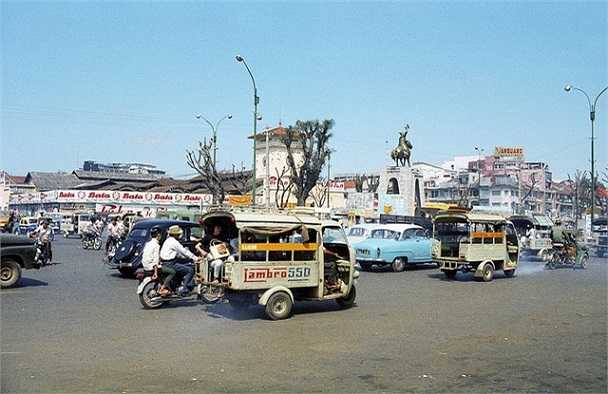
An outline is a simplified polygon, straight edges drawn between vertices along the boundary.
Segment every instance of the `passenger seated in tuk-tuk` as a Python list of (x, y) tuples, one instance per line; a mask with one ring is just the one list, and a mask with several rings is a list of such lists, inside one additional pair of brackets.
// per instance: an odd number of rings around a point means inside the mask
[[(212, 273), (211, 281), (217, 283), (221, 280), (221, 270), (225, 261), (233, 262), (235, 261), (233, 255), (237, 252), (234, 250), (230, 250), (231, 243), (221, 225), (214, 225), (211, 233), (207, 233), (199, 243), (195, 247), (202, 257), (206, 257), (210, 262), (210, 267), (213, 268)], [(222, 249), (221, 243), (228, 250), (228, 254), (223, 257), (218, 257), (217, 253)], [(212, 248), (214, 248), (214, 252), (212, 252)]]

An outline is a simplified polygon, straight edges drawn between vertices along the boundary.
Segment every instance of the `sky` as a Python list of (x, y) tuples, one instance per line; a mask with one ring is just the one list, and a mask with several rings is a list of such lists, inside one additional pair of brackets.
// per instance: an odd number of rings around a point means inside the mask
[[(413, 149), (412, 160), (439, 164), (457, 155), (476, 155), (475, 145), (491, 153), (495, 146), (524, 146), (527, 160), (547, 161), (557, 180), (590, 166), (590, 110), (583, 94), (563, 91), (567, 82), (594, 96), (608, 84), (608, 2), (144, 2), (0, 2), (1, 68), (0, 167), (17, 176), (32, 171), (73, 170), (85, 160), (153, 163), (177, 177), (194, 173), (185, 163), (185, 151), (196, 146), (198, 140), (211, 134), (208, 127), (194, 116), (199, 113), (213, 121), (233, 114), (218, 127), (218, 166), (252, 163), (252, 142), (246, 138), (253, 128), (253, 90), (250, 77), (234, 55), (243, 55), (255, 76), (263, 119), (258, 128), (310, 119), (334, 118), (332, 172), (376, 171), (389, 163), (388, 152), (397, 144), (398, 130), (408, 123)], [(608, 166), (608, 92), (598, 100), (596, 126), (596, 166), (600, 171)]]

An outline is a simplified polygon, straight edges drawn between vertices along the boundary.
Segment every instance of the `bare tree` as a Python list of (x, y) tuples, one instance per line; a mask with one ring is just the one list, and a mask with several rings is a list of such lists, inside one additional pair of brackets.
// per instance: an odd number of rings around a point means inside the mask
[(528, 198), (531, 196), (539, 183), (539, 181), (536, 177), (536, 173), (531, 173), (530, 180), (530, 184), (526, 185), (528, 189), (526, 193), (521, 199), (520, 201), (521, 201), (522, 206), (526, 206)]
[(362, 175), (356, 174), (354, 180), (356, 192), (363, 192), (363, 186), (366, 181), (367, 181), (367, 177), (366, 175)]
[(280, 173), (277, 167), (275, 169), (277, 176), (277, 190), (275, 194), (275, 202), (277, 207), (282, 209), (286, 207), (292, 194), (293, 188), (294, 186), (289, 177), (287, 177), (287, 182), (282, 181), (288, 175), (289, 169), (284, 166)]
[[(311, 191), (317, 183), (321, 172), (330, 154), (330, 150), (327, 144), (332, 135), (330, 131), (334, 124), (334, 120), (297, 121), (294, 126), (288, 127), (286, 135), (281, 139), (287, 150), (287, 163), (290, 170), (290, 177), (291, 183), (295, 185), (293, 192), (297, 200), (298, 205), (303, 206)], [(302, 160), (297, 162), (294, 153), (301, 147), (302, 151)]]
[(224, 202), (225, 192), (221, 180), (214, 163), (212, 156), (213, 143), (210, 141), (208, 144), (206, 138), (201, 143), (199, 140), (199, 145), (197, 151), (187, 151), (186, 157), (188, 166), (195, 170), (201, 176), (201, 182), (204, 186), (212, 195), (214, 204), (220, 204)]
[(315, 206), (319, 207), (323, 207), (326, 201), (328, 193), (328, 182), (322, 182), (320, 183), (319, 183), (311, 190), (310, 195), (313, 199)]
[(240, 169), (237, 170), (235, 165), (233, 163), (232, 168), (232, 173), (230, 179), (230, 183), (235, 190), (241, 195), (245, 195), (249, 192), (251, 175), (248, 171), (247, 172), (245, 168), (241, 163)]
[(380, 178), (379, 176), (375, 175), (374, 176), (370, 176), (366, 177), (367, 182), (367, 186), (368, 192), (375, 193), (377, 193), (377, 190), (379, 186)]

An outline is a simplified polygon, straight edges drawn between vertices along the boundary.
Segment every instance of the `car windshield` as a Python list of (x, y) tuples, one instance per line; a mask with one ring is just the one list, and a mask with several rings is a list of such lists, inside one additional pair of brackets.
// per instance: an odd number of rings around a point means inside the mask
[(323, 243), (336, 243), (347, 244), (347, 240), (343, 230), (338, 227), (325, 227), (323, 230)]
[(147, 228), (133, 228), (130, 232), (128, 236), (129, 238), (140, 239), (146, 239), (147, 237), (148, 232)]
[(372, 230), (370, 238), (377, 239), (393, 239), (398, 238), (399, 234), (398, 232), (392, 230), (384, 229), (382, 229)]
[(356, 237), (364, 236), (365, 234), (365, 229), (361, 227), (355, 227), (351, 228), (348, 235), (351, 236), (358, 236)]

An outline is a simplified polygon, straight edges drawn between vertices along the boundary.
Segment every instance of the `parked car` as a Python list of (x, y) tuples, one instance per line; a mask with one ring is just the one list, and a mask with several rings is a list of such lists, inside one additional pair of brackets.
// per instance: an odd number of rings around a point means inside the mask
[(35, 241), (27, 237), (9, 234), (0, 234), (0, 254), (1, 258), (0, 267), (0, 287), (4, 288), (13, 286), (17, 284), (21, 277), (23, 269), (36, 269), (40, 268), (40, 264), (35, 261), (36, 252)]
[(380, 228), (373, 230), (369, 238), (354, 245), (357, 261), (362, 270), (367, 270), (374, 266), (391, 266), (395, 272), (401, 272), (410, 264), (428, 263), (432, 261), (431, 252), (432, 243), (427, 231), (420, 226), (409, 224), (387, 224)]
[(202, 227), (197, 223), (179, 220), (163, 219), (143, 219), (138, 221), (134, 224), (126, 238), (119, 246), (112, 258), (107, 261), (110, 268), (119, 270), (122, 275), (128, 277), (133, 277), (136, 271), (142, 266), (141, 261), (144, 244), (150, 239), (150, 231), (153, 227), (157, 227), (162, 230), (163, 234), (161, 244), (166, 238), (166, 233), (169, 227), (173, 225), (179, 225), (183, 231), (183, 233), (180, 243), (195, 253), (195, 242), (202, 237)]
[(376, 223), (372, 223), (368, 224), (364, 222), (363, 224), (359, 224), (351, 226), (348, 230), (347, 235), (348, 240), (351, 245), (362, 241), (366, 239), (370, 236), (372, 230), (380, 228), (382, 226)]
[(38, 223), (39, 219), (38, 217), (32, 217), (34, 216), (30, 217), (25, 217), (21, 218), (18, 229), (18, 233), (21, 235), (28, 235), (32, 232), (38, 227)]

